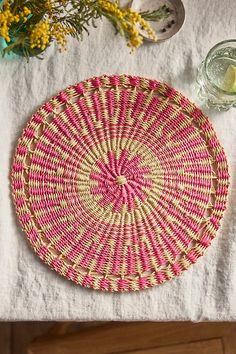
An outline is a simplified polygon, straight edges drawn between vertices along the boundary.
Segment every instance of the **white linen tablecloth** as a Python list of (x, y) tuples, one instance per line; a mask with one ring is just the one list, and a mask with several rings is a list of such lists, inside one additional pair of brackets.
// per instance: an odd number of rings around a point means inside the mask
[(173, 320), (191, 320), (195, 321), (212, 320), (236, 320), (236, 128), (236, 109), (221, 113), (204, 109), (208, 113), (227, 155), (230, 168), (231, 182), (227, 209), (218, 236), (202, 258), (193, 266), (179, 277), (160, 286), (135, 293), (111, 294), (90, 290), (77, 286), (58, 275), (41, 262), (32, 250), (18, 224), (12, 202), (9, 181), (9, 171), (14, 150), (22, 129), (31, 115), (41, 104), (66, 86), (96, 75), (126, 73), (164, 80), (193, 100), (198, 101), (193, 86), (197, 68), (201, 61), (213, 45), (222, 40), (236, 37), (236, 0), (185, 0), (186, 20), (182, 31), (171, 39), (161, 44), (147, 44), (131, 55), (122, 38), (115, 36), (112, 26), (106, 21), (99, 23), (97, 29), (91, 29), (89, 38), (85, 35), (82, 43), (71, 40), (67, 54), (59, 54), (53, 47), (47, 52), (43, 61), (32, 59), (28, 65), (23, 59), (12, 60), (0, 59), (0, 225), (0, 320), (76, 320), (80, 321), (99, 320), (150, 320), (154, 321)]

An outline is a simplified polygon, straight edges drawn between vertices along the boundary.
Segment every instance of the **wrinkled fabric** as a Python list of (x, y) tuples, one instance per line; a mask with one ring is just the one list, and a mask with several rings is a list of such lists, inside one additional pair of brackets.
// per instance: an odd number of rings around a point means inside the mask
[(221, 228), (211, 246), (197, 263), (179, 277), (160, 286), (136, 293), (110, 294), (82, 288), (63, 278), (43, 264), (33, 252), (19, 226), (12, 202), (9, 180), (9, 172), (14, 150), (23, 128), (33, 112), (46, 100), (67, 86), (96, 75), (128, 73), (166, 81), (201, 106), (197, 98), (193, 84), (199, 64), (213, 45), (222, 40), (236, 37), (236, 11), (235, 0), (185, 0), (186, 19), (183, 29), (175, 37), (161, 44), (147, 44), (131, 55), (123, 39), (115, 35), (112, 27), (106, 20), (98, 24), (98, 29), (90, 29), (90, 37), (85, 35), (82, 44), (71, 39), (67, 53), (59, 54), (53, 46), (46, 52), (44, 60), (31, 59), (28, 65), (22, 58), (12, 60), (0, 59), (0, 232), (0, 320), (75, 320), (79, 321), (102, 320), (150, 320), (154, 321), (185, 320), (199, 321), (208, 320), (236, 320), (236, 149), (236, 109), (220, 113), (203, 108), (208, 115), (226, 152), (230, 169), (231, 181), (227, 208)]

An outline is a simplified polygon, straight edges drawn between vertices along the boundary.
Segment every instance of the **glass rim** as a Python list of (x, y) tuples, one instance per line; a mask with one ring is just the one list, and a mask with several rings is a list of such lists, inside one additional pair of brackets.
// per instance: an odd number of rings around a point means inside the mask
[(224, 90), (220, 88), (212, 82), (212, 81), (209, 76), (207, 72), (207, 65), (206, 65), (208, 60), (210, 56), (215, 50), (218, 46), (228, 43), (232, 42), (236, 44), (236, 39), (228, 39), (230, 40), (226, 40), (219, 42), (212, 47), (209, 51), (204, 61), (204, 66), (205, 74), (207, 78), (207, 79), (213, 87), (214, 88), (218, 90), (219, 92), (229, 96), (229, 97), (233, 97), (236, 96), (236, 92), (229, 92)]

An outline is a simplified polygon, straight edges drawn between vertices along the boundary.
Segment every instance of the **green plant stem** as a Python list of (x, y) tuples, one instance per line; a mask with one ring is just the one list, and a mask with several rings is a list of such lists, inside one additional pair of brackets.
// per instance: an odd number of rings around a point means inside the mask
[(157, 22), (163, 19), (168, 18), (173, 11), (168, 7), (165, 5), (162, 6), (156, 10), (152, 11), (146, 11), (140, 12), (140, 14), (146, 21), (150, 21)]

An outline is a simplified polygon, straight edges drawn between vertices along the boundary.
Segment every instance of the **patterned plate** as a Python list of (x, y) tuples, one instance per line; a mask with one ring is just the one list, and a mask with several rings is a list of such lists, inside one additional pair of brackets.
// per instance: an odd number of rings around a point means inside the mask
[(42, 106), (32, 117), (19, 140), (12, 167), (12, 186), (15, 205), (21, 225), (38, 256), (52, 268), (62, 275), (83, 286), (110, 291), (132, 291), (147, 288), (164, 282), (180, 274), (201, 256), (214, 238), (225, 208), (228, 186), (228, 170), (225, 154), (208, 119), (196, 106), (174, 89), (159, 81), (123, 75), (97, 77), (67, 88)]

